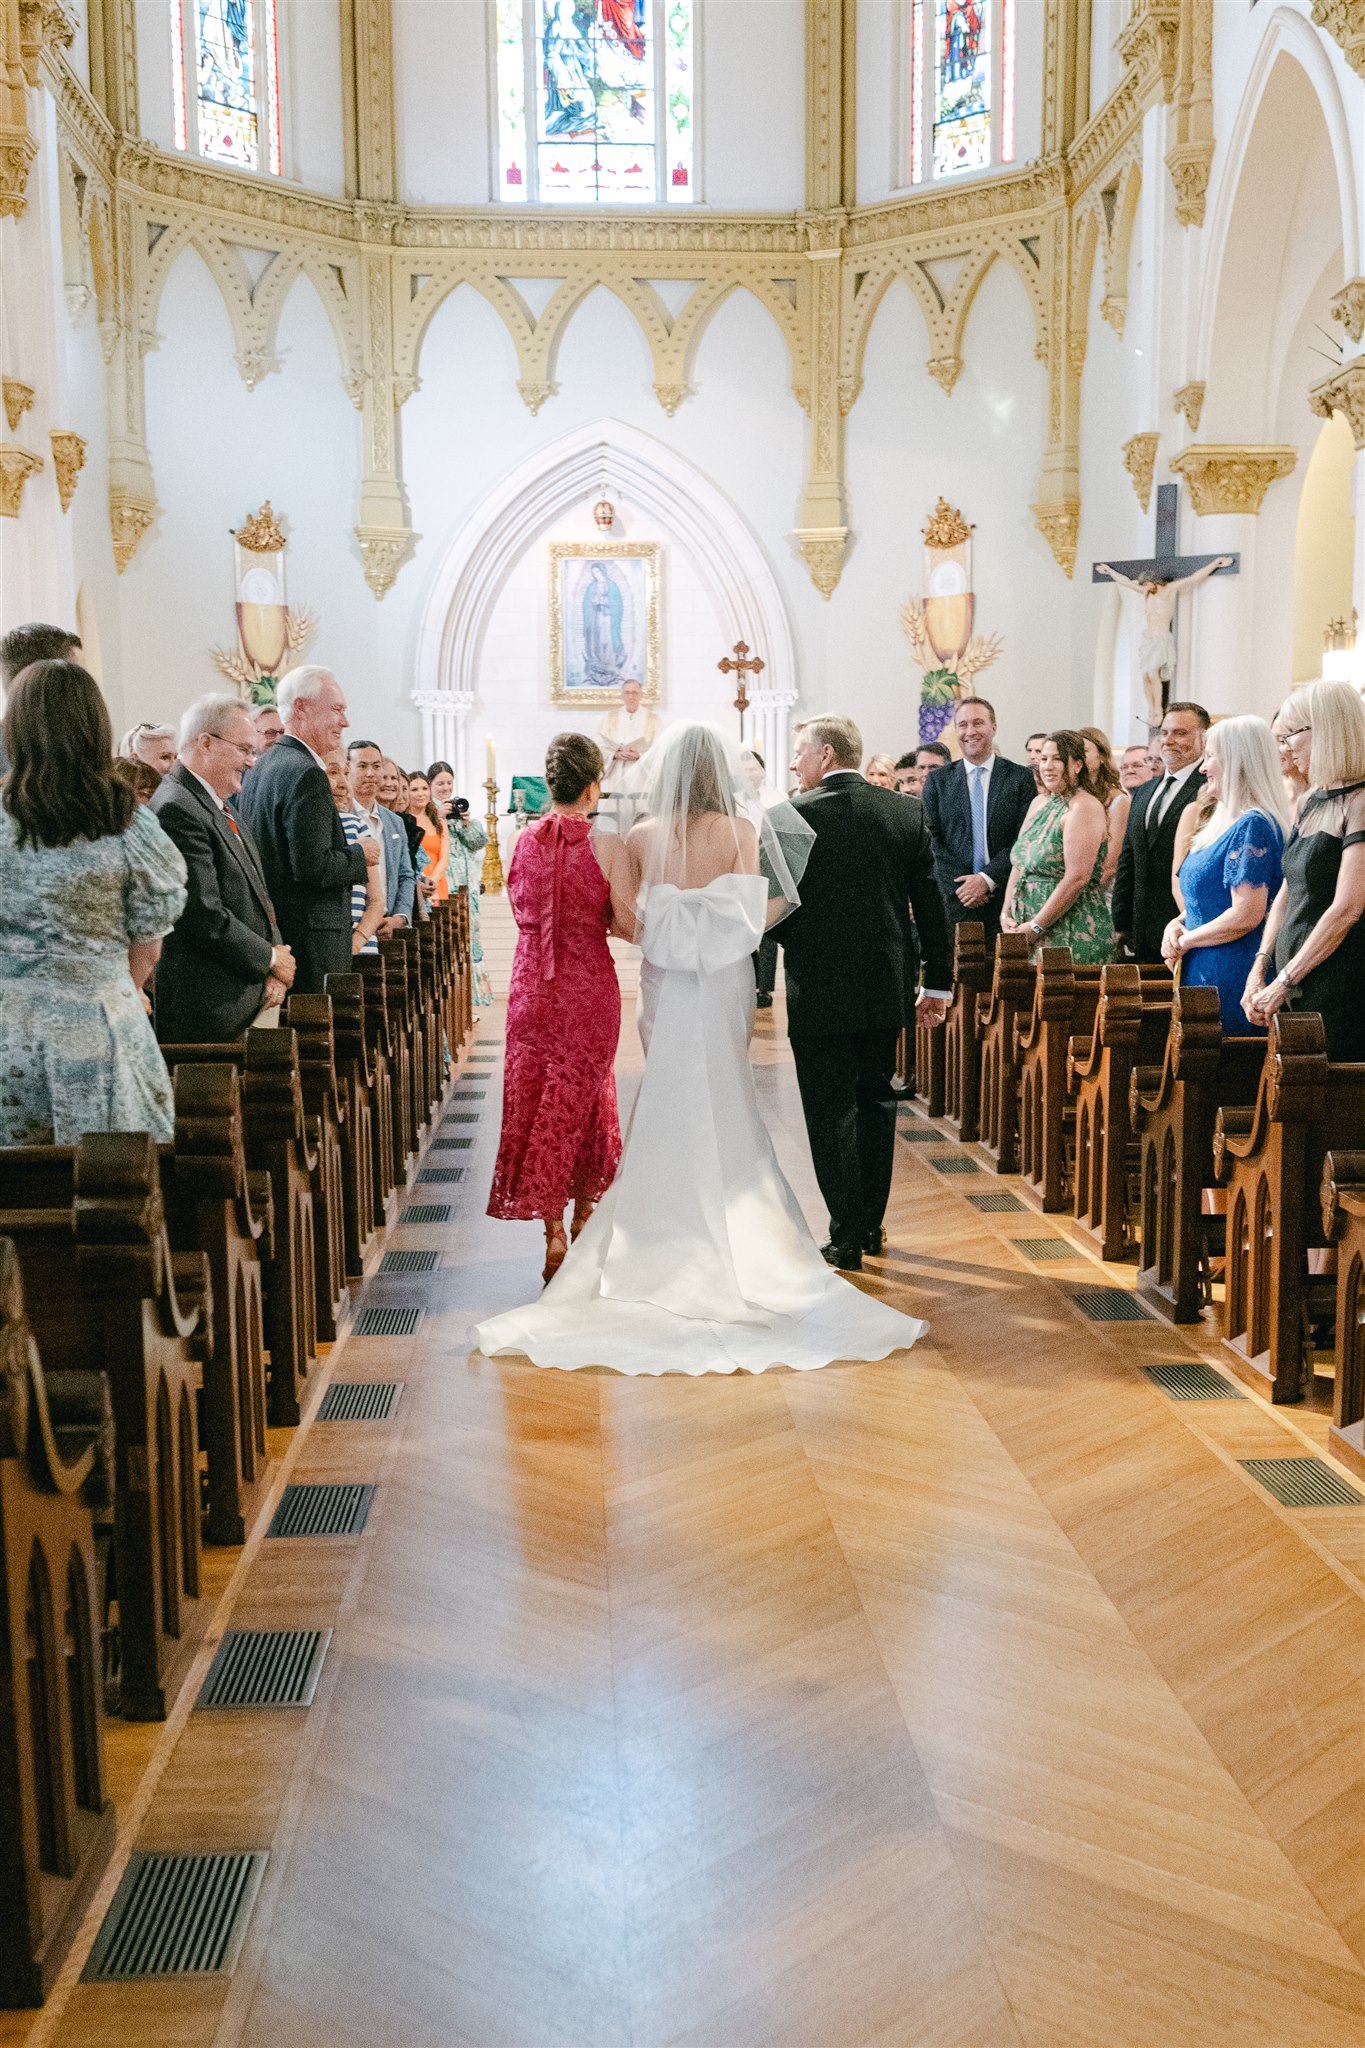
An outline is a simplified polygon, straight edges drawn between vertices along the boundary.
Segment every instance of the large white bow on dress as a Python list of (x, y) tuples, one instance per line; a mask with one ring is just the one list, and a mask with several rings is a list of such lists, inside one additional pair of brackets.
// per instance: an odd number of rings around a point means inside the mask
[(764, 935), (768, 886), (760, 875), (728, 874), (715, 879), (703, 889), (681, 889), (671, 884), (656, 884), (648, 890), (642, 953), (659, 970), (713, 974), (752, 954)]

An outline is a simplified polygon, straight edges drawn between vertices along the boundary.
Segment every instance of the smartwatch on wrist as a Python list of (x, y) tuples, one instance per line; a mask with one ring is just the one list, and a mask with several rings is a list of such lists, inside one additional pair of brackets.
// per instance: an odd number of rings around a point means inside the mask
[(1028, 929), (1041, 939), (1046, 934), (1046, 930), (1036, 919), (1030, 921)]

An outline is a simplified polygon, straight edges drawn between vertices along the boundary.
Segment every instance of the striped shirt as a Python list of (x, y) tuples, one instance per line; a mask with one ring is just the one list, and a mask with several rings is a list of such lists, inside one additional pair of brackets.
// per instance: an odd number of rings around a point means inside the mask
[[(348, 844), (353, 846), (371, 835), (367, 820), (349, 808), (339, 813)], [(366, 882), (353, 882), (351, 894), (352, 931), (360, 924), (368, 905), (368, 878)], [(378, 953), (377, 938), (372, 935), (365, 943), (361, 950), (367, 953)]]

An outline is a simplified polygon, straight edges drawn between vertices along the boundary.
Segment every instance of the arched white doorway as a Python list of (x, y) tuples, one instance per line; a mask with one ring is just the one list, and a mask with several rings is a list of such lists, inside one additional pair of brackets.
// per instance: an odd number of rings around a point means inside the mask
[(559, 521), (591, 504), (604, 485), (630, 514), (633, 534), (644, 528), (687, 556), (732, 639), (742, 639), (764, 659), (763, 687), (753, 693), (753, 737), (768, 762), (786, 762), (790, 713), (798, 695), (795, 650), (788, 614), (775, 575), (753, 531), (730, 501), (699, 469), (647, 434), (618, 421), (607, 421), (570, 433), (513, 470), (484, 500), (453, 540), (435, 574), (419, 627), (413, 700), (422, 718), (424, 758), (450, 758), (460, 788), (469, 789), (468, 725), (480, 699), (481, 656), (490, 620), (512, 565)]

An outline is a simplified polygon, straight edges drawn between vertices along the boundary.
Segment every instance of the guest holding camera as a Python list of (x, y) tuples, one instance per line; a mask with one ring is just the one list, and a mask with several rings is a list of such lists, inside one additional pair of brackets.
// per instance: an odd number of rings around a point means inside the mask
[(487, 845), (488, 836), (485, 827), (471, 813), (468, 799), (454, 796), (454, 773), (449, 762), (435, 761), (428, 770), (432, 802), (445, 821), (448, 837), (447, 877), (450, 889), (468, 888), (471, 954), (473, 973), (473, 1001), (476, 1006), (492, 1005), (493, 997), (481, 943), (479, 906), (482, 863), (480, 856)]

